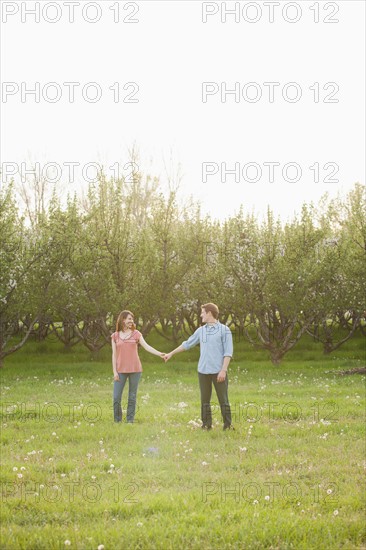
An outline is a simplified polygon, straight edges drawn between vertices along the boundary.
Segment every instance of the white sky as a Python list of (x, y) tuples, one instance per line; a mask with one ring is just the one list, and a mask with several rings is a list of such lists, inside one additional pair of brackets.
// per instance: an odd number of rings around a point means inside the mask
[[(153, 161), (150, 171), (165, 178), (164, 163), (180, 166), (184, 176), (181, 185), (182, 196), (192, 195), (202, 202), (203, 211), (219, 218), (235, 213), (241, 203), (248, 210), (263, 214), (268, 205), (285, 220), (305, 202), (316, 201), (325, 193), (347, 192), (357, 181), (364, 182), (365, 118), (364, 102), (365, 90), (365, 3), (361, 1), (316, 2), (300, 0), (292, 3), (279, 1), (274, 12), (274, 23), (269, 23), (269, 8), (265, 2), (240, 2), (250, 19), (263, 12), (257, 23), (248, 23), (241, 14), (238, 24), (229, 14), (226, 23), (221, 22), (219, 11), (202, 22), (203, 3), (199, 1), (160, 1), (118, 2), (121, 22), (113, 23), (117, 1), (90, 2), (82, 0), (75, 4), (75, 22), (69, 23), (69, 10), (64, 2), (40, 2), (40, 23), (24, 10), (34, 8), (36, 2), (2, 2), (1, 58), (3, 90), (1, 102), (1, 164), (7, 171), (10, 163), (37, 161), (43, 164), (56, 161), (63, 169), (63, 181), (58, 185), (63, 191), (84, 185), (80, 169), (78, 181), (72, 185), (64, 184), (69, 172), (65, 162), (101, 162), (107, 167), (120, 162), (122, 174), (127, 150), (136, 142), (146, 168)], [(202, 101), (202, 82), (227, 83), (227, 89), (254, 81), (262, 92), (262, 98), (254, 104), (242, 98), (237, 104), (231, 94), (223, 104), (218, 93)], [(38, 81), (41, 91), (48, 82), (57, 82), (63, 92), (60, 101), (52, 103), (28, 95), (23, 103), (20, 92), (4, 97), (4, 87), (10, 82), (31, 89)], [(226, 184), (221, 181), (221, 162), (233, 169), (235, 163), (257, 163), (262, 168), (262, 177), (256, 183), (228, 176)], [(110, 88), (119, 81), (122, 98), (133, 89), (123, 90), (125, 82), (138, 83), (137, 103), (115, 103)], [(97, 82), (102, 92), (100, 102), (87, 103), (79, 90), (89, 82)], [(301, 166), (302, 176), (298, 182), (285, 182), (281, 169), (290, 161)], [(283, 100), (282, 89), (288, 82), (296, 82), (302, 93), (301, 99), (294, 104)], [(218, 173), (202, 181), (202, 165), (206, 161), (218, 166)], [(322, 169), (326, 163), (338, 164), (337, 183), (324, 181), (326, 175), (331, 176), (332, 168)], [(328, 82), (335, 82), (340, 90), (333, 96), (339, 103), (323, 103), (334, 87), (323, 88)], [(68, 100), (68, 89), (63, 82), (78, 82), (73, 105)], [(41, 11), (47, 3), (46, 17), (55, 18), (57, 3), (61, 20), (53, 24), (45, 21)], [(263, 82), (277, 82), (273, 104), (268, 101), (269, 89)], [(100, 9), (100, 20), (93, 24), (83, 20), (82, 10), (88, 4), (86, 15), (93, 20)], [(268, 162), (280, 163), (270, 184)], [(308, 168), (317, 162), (320, 168), (320, 182), (314, 182), (314, 171)], [(319, 82), (320, 102), (314, 103), (314, 92), (308, 88)], [(122, 22), (134, 10), (134, 3), (140, 10), (133, 16), (139, 23)], [(300, 13), (298, 23), (287, 23), (282, 15), (283, 8), (290, 20)], [(220, 9), (221, 2), (211, 2), (207, 9)], [(315, 9), (319, 9), (319, 23), (314, 23)], [(340, 22), (323, 23), (326, 16)], [(254, 94), (254, 87), (247, 90), (249, 98)], [(226, 2), (226, 8), (232, 8), (236, 2)], [(292, 86), (288, 91), (291, 97), (295, 90)], [(49, 88), (49, 98), (55, 92)], [(290, 169), (288, 177), (296, 174)]]

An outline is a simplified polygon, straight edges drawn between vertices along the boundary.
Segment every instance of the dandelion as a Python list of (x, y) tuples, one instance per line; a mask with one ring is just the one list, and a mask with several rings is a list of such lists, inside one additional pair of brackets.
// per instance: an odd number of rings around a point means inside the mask
[(270, 496), (268, 495), (267, 495), (264, 497), (266, 501), (269, 501), (270, 500)]
[(207, 466), (208, 464), (208, 463), (204, 461), (200, 464), (202, 464), (202, 466)]
[(193, 428), (198, 428), (202, 425), (200, 423), (194, 420), (190, 420), (189, 422), (188, 420), (188, 425), (192, 427)]
[(99, 544), (101, 545), (98, 545), (97, 550), (104, 550), (104, 548), (105, 548), (103, 544)]
[(97, 478), (95, 477), (97, 476), (93, 475), (92, 474), (91, 479), (95, 480)]
[(328, 495), (332, 494), (332, 490), (330, 489), (328, 489), (327, 492)]
[(333, 515), (336, 516), (340, 513), (339, 512), (338, 510), (334, 510)]
[(142, 522), (138, 522), (136, 525), (138, 526), (136, 527), (142, 527), (143, 525), (143, 523)]
[(24, 476), (20, 473), (18, 473), (17, 476), (18, 478), (22, 478)]
[(68, 540), (65, 540), (64, 545), (66, 546), (70, 546), (71, 544), (72, 543)]
[(253, 502), (254, 505), (257, 505), (259, 503), (257, 499), (256, 498)]
[(115, 468), (114, 464), (110, 464), (110, 468), (112, 469)]
[(56, 436), (57, 435), (55, 431), (54, 433), (53, 431), (52, 436)]
[(18, 470), (18, 468), (17, 467), (13, 467), (13, 470), (14, 472)]
[(246, 452), (247, 450), (247, 448), (245, 447), (240, 447), (239, 445), (240, 452)]
[(324, 425), (331, 425), (331, 422), (323, 419), (321, 419), (320, 422)]

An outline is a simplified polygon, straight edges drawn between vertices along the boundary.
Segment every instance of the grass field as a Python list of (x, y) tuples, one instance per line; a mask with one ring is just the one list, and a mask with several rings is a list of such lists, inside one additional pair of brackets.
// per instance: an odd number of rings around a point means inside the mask
[[(263, 353), (249, 349), (243, 342), (235, 345), (235, 357), (229, 369), (229, 392), (235, 431), (223, 431), (215, 395), (213, 399), (214, 430), (204, 433), (199, 427), (200, 404), (196, 369), (198, 349), (176, 356), (167, 365), (141, 350), (143, 374), (139, 388), (136, 421), (134, 425), (113, 424), (111, 350), (104, 348), (97, 361), (92, 361), (81, 346), (66, 355), (55, 343), (31, 343), (8, 359), (2, 371), (1, 461), (2, 465), (1, 549), (22, 549), (105, 549), (357, 549), (366, 548), (365, 519), (365, 377), (361, 375), (339, 376), (339, 370), (362, 365), (364, 342), (356, 338), (331, 356), (323, 356), (321, 348), (305, 338), (280, 367), (274, 367)], [(148, 336), (148, 342), (166, 352), (172, 347)], [(126, 409), (127, 393), (125, 389), (122, 403)]]

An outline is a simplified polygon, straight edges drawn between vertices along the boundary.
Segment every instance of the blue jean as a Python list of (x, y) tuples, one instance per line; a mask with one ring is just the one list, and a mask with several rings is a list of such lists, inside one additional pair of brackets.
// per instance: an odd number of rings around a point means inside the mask
[(128, 397), (127, 418), (127, 422), (133, 423), (134, 419), (136, 406), (136, 400), (138, 385), (139, 381), (141, 377), (141, 372), (137, 372), (133, 373), (119, 373), (119, 381), (114, 380), (113, 397), (114, 422), (122, 422), (122, 410), (121, 403), (123, 390), (126, 383), (127, 379), (129, 379), (129, 392)]

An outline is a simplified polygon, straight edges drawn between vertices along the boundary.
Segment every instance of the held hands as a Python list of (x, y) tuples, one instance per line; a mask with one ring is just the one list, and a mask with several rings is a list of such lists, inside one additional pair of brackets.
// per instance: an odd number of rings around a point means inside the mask
[(159, 354), (160, 356), (166, 363), (169, 358), (170, 360), (171, 355), (170, 354), (162, 353), (164, 352), (160, 353)]

